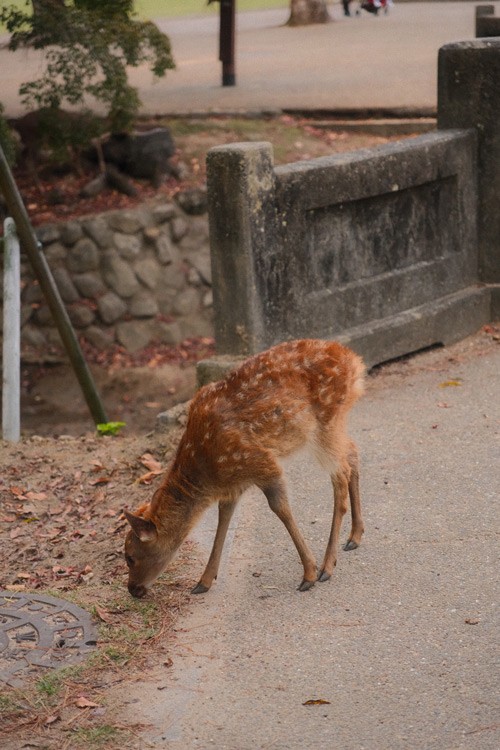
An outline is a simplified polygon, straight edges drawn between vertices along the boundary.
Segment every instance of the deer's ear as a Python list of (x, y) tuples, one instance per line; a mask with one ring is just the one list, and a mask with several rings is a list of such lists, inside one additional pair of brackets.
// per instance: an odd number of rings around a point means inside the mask
[(141, 542), (148, 542), (156, 540), (158, 534), (156, 526), (153, 521), (145, 519), (141, 516), (135, 515), (126, 510), (125, 509), (124, 514), (134, 532)]

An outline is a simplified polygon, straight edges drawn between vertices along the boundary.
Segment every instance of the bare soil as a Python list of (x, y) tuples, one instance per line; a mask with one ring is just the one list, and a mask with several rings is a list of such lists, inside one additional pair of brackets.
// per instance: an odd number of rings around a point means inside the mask
[[(210, 337), (185, 341), (177, 347), (152, 346), (132, 355), (117, 345), (104, 353), (93, 350), (82, 340), (82, 345), (98, 393), (109, 421), (126, 423), (122, 431), (126, 435), (140, 435), (154, 430), (157, 414), (179, 403), (189, 400), (194, 393), (196, 381), (196, 362), (214, 352), (214, 342)], [(75, 374), (69, 363), (59, 358), (51, 363), (23, 362), (22, 371), (21, 423), (23, 435), (58, 436), (62, 435), (79, 436), (94, 432), (93, 421)]]

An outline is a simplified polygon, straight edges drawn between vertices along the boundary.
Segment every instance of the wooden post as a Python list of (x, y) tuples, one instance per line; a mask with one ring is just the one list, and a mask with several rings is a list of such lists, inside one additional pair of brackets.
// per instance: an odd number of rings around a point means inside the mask
[(235, 12), (236, 0), (220, 0), (220, 26), (219, 49), (219, 58), (222, 63), (222, 86), (233, 86), (236, 84), (235, 65)]
[(4, 223), (4, 243), (3, 320), (3, 369), (2, 406), (2, 433), (4, 441), (19, 442), (20, 434), (20, 250), (14, 221), (8, 217)]

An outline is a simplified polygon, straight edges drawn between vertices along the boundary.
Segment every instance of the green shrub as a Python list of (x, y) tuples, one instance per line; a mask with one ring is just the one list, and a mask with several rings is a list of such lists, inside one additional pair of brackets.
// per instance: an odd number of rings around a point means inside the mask
[(174, 66), (169, 39), (152, 22), (134, 20), (133, 0), (76, 0), (70, 5), (61, 0), (38, 0), (31, 9), (21, 10), (15, 6), (0, 6), (0, 22), (4, 23), (10, 35), (9, 49), (14, 50), (26, 45), (45, 50), (46, 69), (39, 79), (21, 84), (20, 91), (23, 103), (30, 109), (60, 109), (65, 103), (72, 106), (83, 105), (91, 96), (104, 104), (112, 132), (120, 132), (130, 128), (140, 106), (140, 102), (136, 89), (129, 85), (126, 67), (147, 63), (155, 76), (161, 77)]

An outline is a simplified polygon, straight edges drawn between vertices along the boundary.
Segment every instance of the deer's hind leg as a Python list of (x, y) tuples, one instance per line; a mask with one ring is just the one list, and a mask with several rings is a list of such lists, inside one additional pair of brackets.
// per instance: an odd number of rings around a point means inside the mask
[(271, 509), (283, 523), (288, 531), (294, 543), (303, 565), (304, 571), (303, 579), (298, 588), (299, 591), (305, 591), (311, 588), (317, 579), (317, 568), (315, 559), (308, 546), (294, 519), (288, 500), (285, 482), (281, 475), (280, 475), (260, 486), (267, 499)]
[(330, 534), (318, 580), (325, 581), (330, 578), (336, 565), (342, 521), (350, 502), (352, 522), (351, 532), (344, 549), (349, 550), (354, 549), (359, 545), (364, 528), (361, 513), (359, 486), (359, 479), (358, 456), (355, 444), (346, 436), (344, 420), (340, 419), (333, 421), (319, 433), (316, 448), (316, 455), (319, 461), (330, 473), (333, 488), (334, 500), (333, 516)]
[(350, 477), (348, 485), (351, 508), (351, 514), (352, 522), (350, 535), (346, 543), (343, 548), (346, 552), (357, 548), (361, 542), (361, 538), (364, 532), (364, 525), (362, 517), (359, 484), (359, 464), (357, 447), (353, 441), (350, 441), (349, 450), (347, 457), (350, 467)]
[(340, 531), (343, 518), (348, 508), (350, 469), (348, 462), (343, 462), (336, 472), (331, 474), (331, 478), (334, 494), (334, 506), (332, 524), (323, 562), (318, 578), (322, 582), (328, 580), (332, 574), (337, 562), (337, 551), (339, 544)]

